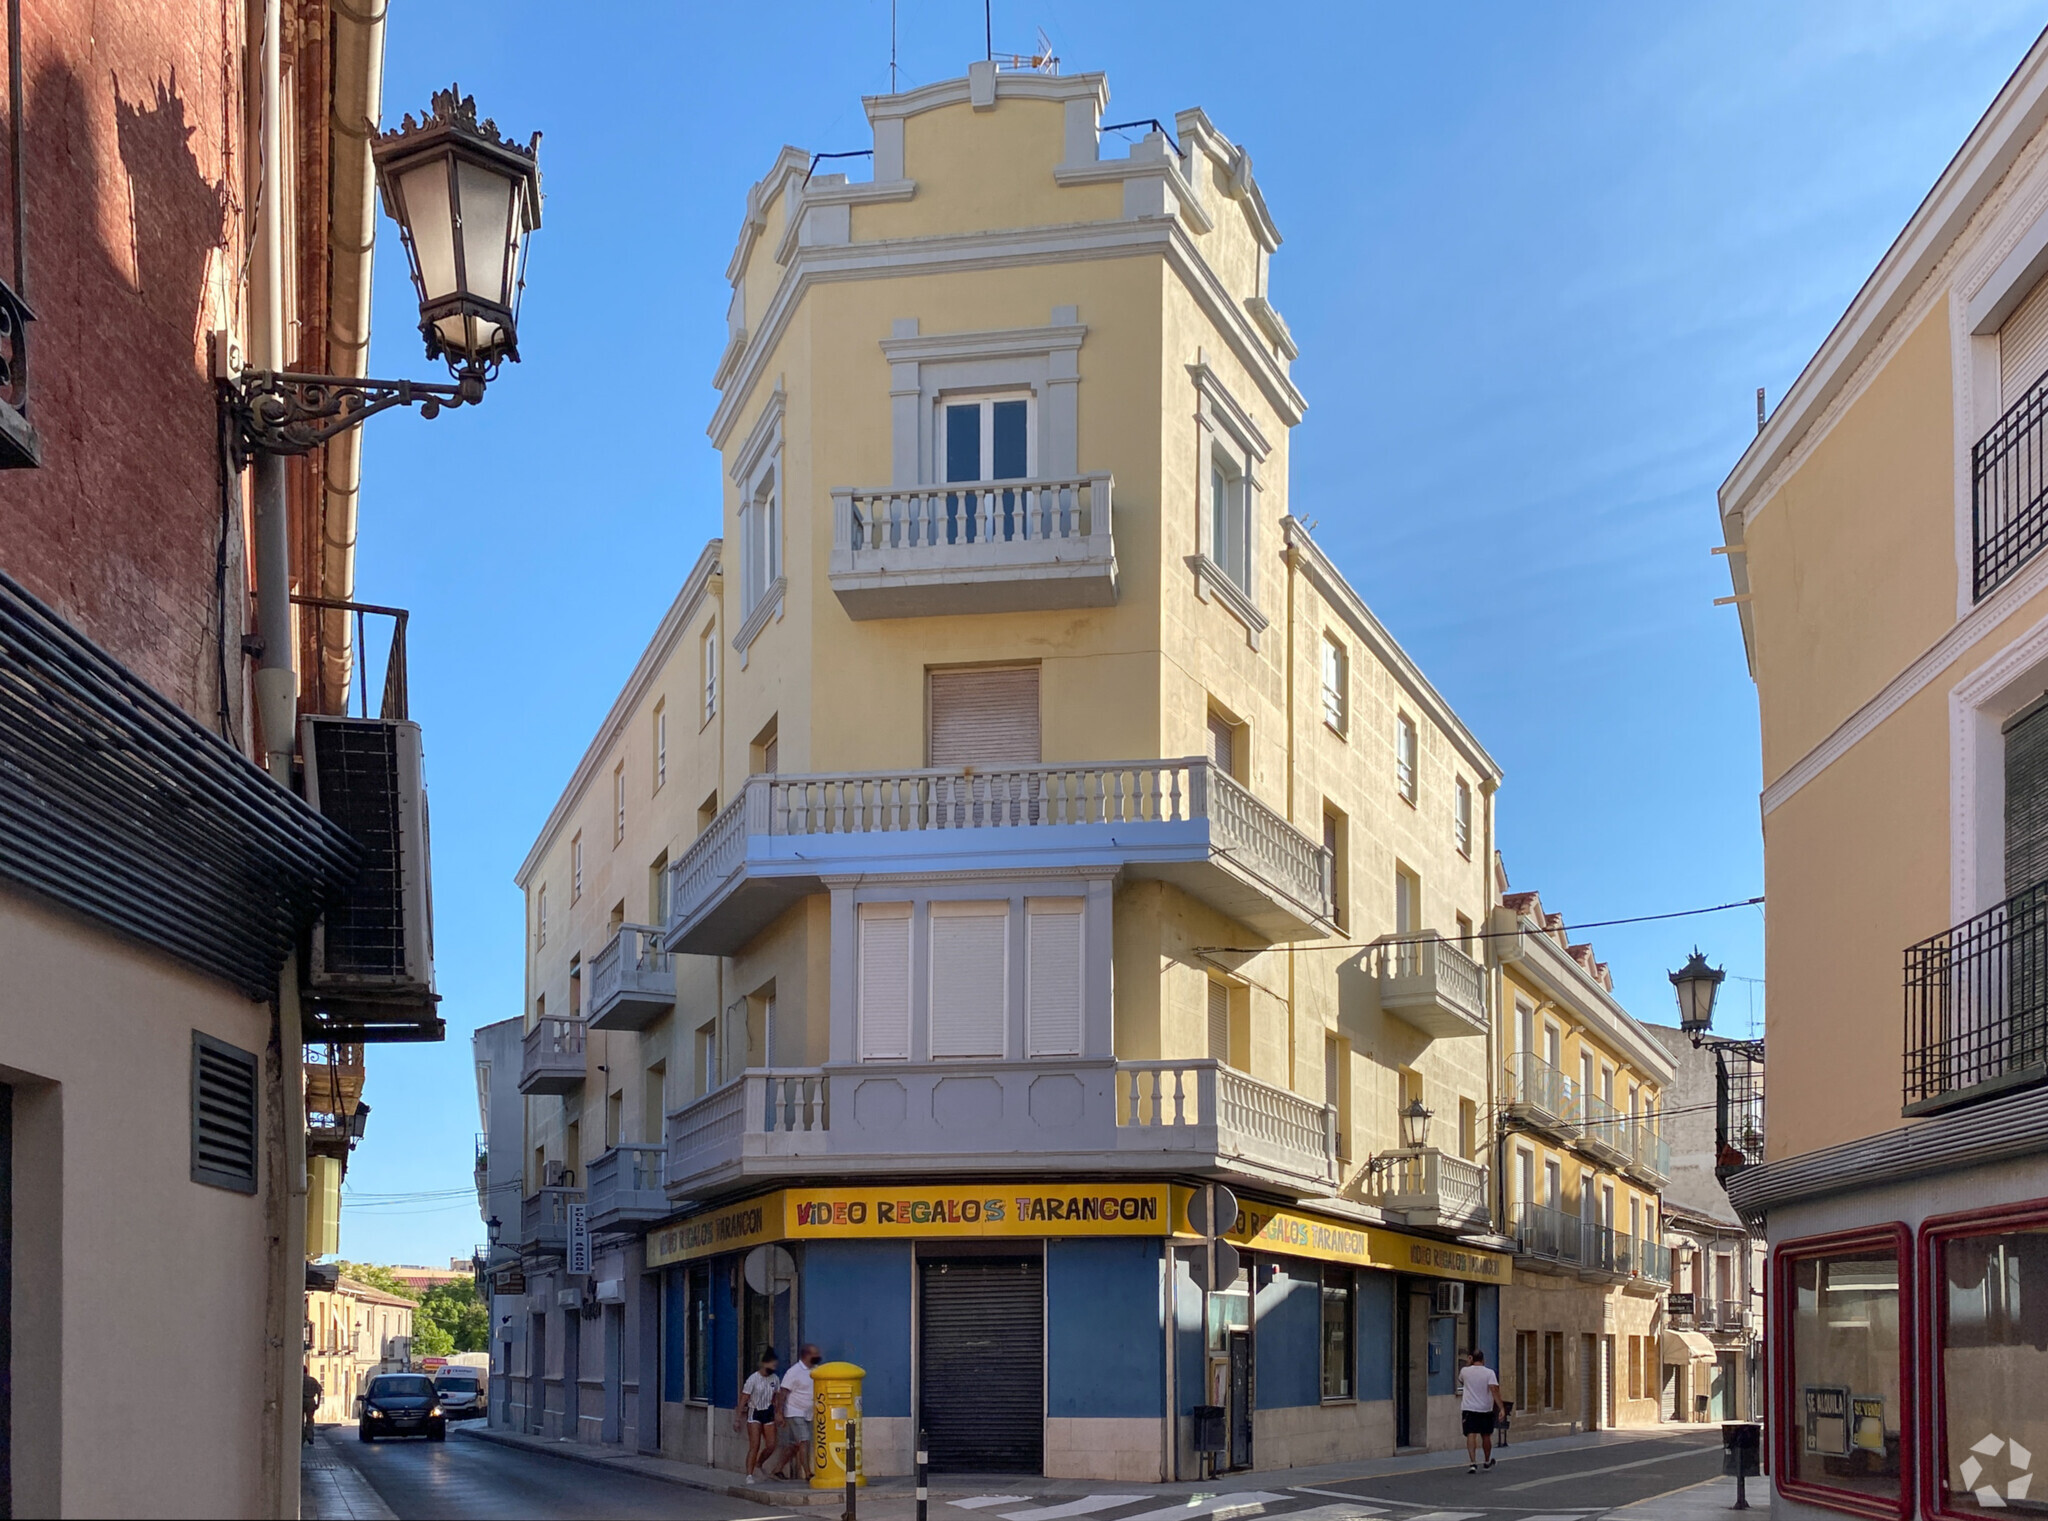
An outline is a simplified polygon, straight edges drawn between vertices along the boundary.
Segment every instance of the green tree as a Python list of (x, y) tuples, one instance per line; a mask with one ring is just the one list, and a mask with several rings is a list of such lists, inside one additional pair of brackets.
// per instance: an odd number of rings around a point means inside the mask
[(426, 1355), (446, 1355), (446, 1351), (488, 1351), (490, 1329), (488, 1308), (478, 1297), (473, 1281), (465, 1279), (435, 1285), (426, 1294), (416, 1315), (415, 1347), (423, 1347), (420, 1327), (430, 1322), (449, 1339), (450, 1347)]
[(395, 1277), (391, 1269), (380, 1265), (343, 1261), (338, 1264), (342, 1277), (371, 1288), (416, 1302), (422, 1297), (417, 1290)]
[(449, 1332), (440, 1324), (422, 1312), (415, 1312), (413, 1328), (413, 1351), (416, 1357), (445, 1356), (457, 1349)]

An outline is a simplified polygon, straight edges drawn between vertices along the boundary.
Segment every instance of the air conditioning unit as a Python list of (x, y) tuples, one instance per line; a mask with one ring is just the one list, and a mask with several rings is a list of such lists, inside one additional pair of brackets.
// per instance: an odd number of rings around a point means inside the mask
[(1433, 1285), (1433, 1315), (1447, 1317), (1456, 1317), (1465, 1313), (1465, 1284), (1461, 1282), (1439, 1282)]
[(558, 1188), (573, 1186), (573, 1172), (565, 1163), (558, 1161), (549, 1161), (544, 1166), (543, 1183), (545, 1187)]
[(600, 1304), (622, 1304), (626, 1301), (624, 1278), (599, 1279), (596, 1284), (595, 1300)]
[(306, 714), (300, 721), (306, 802), (349, 834), (364, 852), (357, 878), (340, 899), (330, 904), (312, 931), (307, 980), (317, 1023), (324, 1034), (350, 1040), (439, 1039), (443, 1032), (434, 991), (429, 837), (420, 727), (409, 721)]

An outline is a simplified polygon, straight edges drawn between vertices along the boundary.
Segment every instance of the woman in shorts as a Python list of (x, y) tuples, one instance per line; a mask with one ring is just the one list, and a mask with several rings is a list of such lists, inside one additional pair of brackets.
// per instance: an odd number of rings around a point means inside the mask
[(757, 1469), (769, 1462), (777, 1452), (778, 1417), (776, 1408), (779, 1385), (776, 1354), (770, 1347), (762, 1352), (756, 1371), (748, 1376), (742, 1385), (735, 1415), (735, 1431), (744, 1423), (748, 1443), (746, 1483), (758, 1483)]

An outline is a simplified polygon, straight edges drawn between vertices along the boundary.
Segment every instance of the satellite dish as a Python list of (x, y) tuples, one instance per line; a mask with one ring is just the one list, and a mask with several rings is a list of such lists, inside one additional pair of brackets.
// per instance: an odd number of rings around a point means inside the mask
[(775, 1245), (761, 1245), (751, 1250), (744, 1259), (743, 1272), (745, 1283), (754, 1293), (769, 1297), (785, 1291), (795, 1283), (796, 1265), (792, 1256), (786, 1249)]

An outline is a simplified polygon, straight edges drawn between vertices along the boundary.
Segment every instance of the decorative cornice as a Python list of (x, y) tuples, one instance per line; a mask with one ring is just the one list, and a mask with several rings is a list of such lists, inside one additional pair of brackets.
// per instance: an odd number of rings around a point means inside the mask
[(1213, 229), (1214, 223), (1195, 189), (1183, 172), (1180, 162), (1165, 151), (1162, 141), (1162, 151), (1155, 156), (1140, 156), (1136, 151), (1124, 158), (1055, 166), (1053, 173), (1056, 184), (1064, 187), (1109, 183), (1122, 183), (1138, 179), (1162, 179), (1178, 204), (1181, 212), (1197, 233), (1206, 233)]
[(744, 657), (755, 639), (771, 620), (780, 616), (787, 589), (787, 578), (779, 575), (757, 601), (732, 638), (732, 647)]
[(1270, 622), (1246, 592), (1208, 555), (1200, 553), (1186, 556), (1186, 562), (1195, 574), (1197, 595), (1206, 601), (1211, 595), (1245, 626), (1248, 643), (1253, 650), (1259, 649), (1260, 637)]
[(1190, 158), (1197, 149), (1206, 152), (1226, 173), (1229, 197), (1241, 207), (1254, 237), (1268, 254), (1278, 249), (1282, 240), (1252, 173), (1250, 154), (1216, 129), (1199, 107), (1178, 112), (1175, 122), (1183, 150)]
[(1214, 410), (1225, 427), (1229, 429), (1257, 463), (1263, 463), (1271, 451), (1271, 445), (1251, 417), (1203, 358), (1185, 367), (1201, 399)]
[(608, 712), (513, 878), (522, 892), (561, 828), (610, 754), (631, 717), (693, 623), (700, 604), (715, 592), (720, 572), (721, 538), (709, 539)]
[(1497, 788), (1503, 777), (1502, 770), (1364, 601), (1312, 537), (1301, 520), (1289, 514), (1281, 519), (1284, 547), (1294, 554), (1294, 563), (1307, 576), (1325, 602), (1336, 609), (1383, 667), (1390, 671), (1406, 693), (1420, 706), (1440, 732), (1444, 733), (1474, 769), (1481, 787)]
[(745, 440), (735, 454), (729, 473), (732, 480), (744, 488), (755, 476), (763, 459), (780, 446), (780, 430), (786, 414), (786, 395), (782, 380), (779, 376), (776, 384)]
[(1084, 323), (1060, 323), (1035, 327), (891, 337), (879, 340), (883, 353), (890, 362), (933, 362), (950, 360), (1038, 355), (1081, 348), (1088, 330)]
[(772, 168), (748, 190), (742, 224), (726, 273), (727, 283), (737, 283), (742, 277), (756, 241), (767, 225), (768, 210), (792, 173), (808, 172), (810, 157), (794, 145), (783, 145)]
[[(1571, 1000), (1582, 1023), (1594, 1026), (1616, 1044), (1619, 1055), (1637, 1062), (1642, 1076), (1652, 1079), (1667, 1093), (1677, 1079), (1677, 1061), (1611, 993), (1592, 980), (1583, 967), (1541, 926), (1525, 915), (1513, 914), (1517, 936), (1494, 936), (1493, 942), (1499, 962), (1525, 968), (1528, 974), (1543, 981), (1555, 994)], [(1504, 906), (1495, 912), (1511, 914)]]
[[(1046, 75), (1033, 72), (997, 70), (995, 77), (997, 102), (1007, 99), (1031, 99), (1060, 102), (1093, 98), (1098, 112), (1106, 106), (1109, 96), (1105, 74), (1098, 72), (1069, 75)], [(863, 97), (863, 106), (870, 122), (905, 118), (931, 110), (970, 102), (970, 80), (965, 76), (936, 82), (897, 94)]]
[(1275, 307), (1263, 296), (1253, 296), (1246, 299), (1245, 306), (1255, 323), (1288, 361), (1298, 358), (1299, 350), (1284, 319)]
[(801, 243), (801, 232), (806, 212), (811, 207), (894, 203), (914, 199), (917, 188), (915, 180), (903, 179), (880, 182), (849, 182), (839, 174), (809, 181), (787, 196), (788, 214), (774, 253), (775, 263), (785, 266)]

